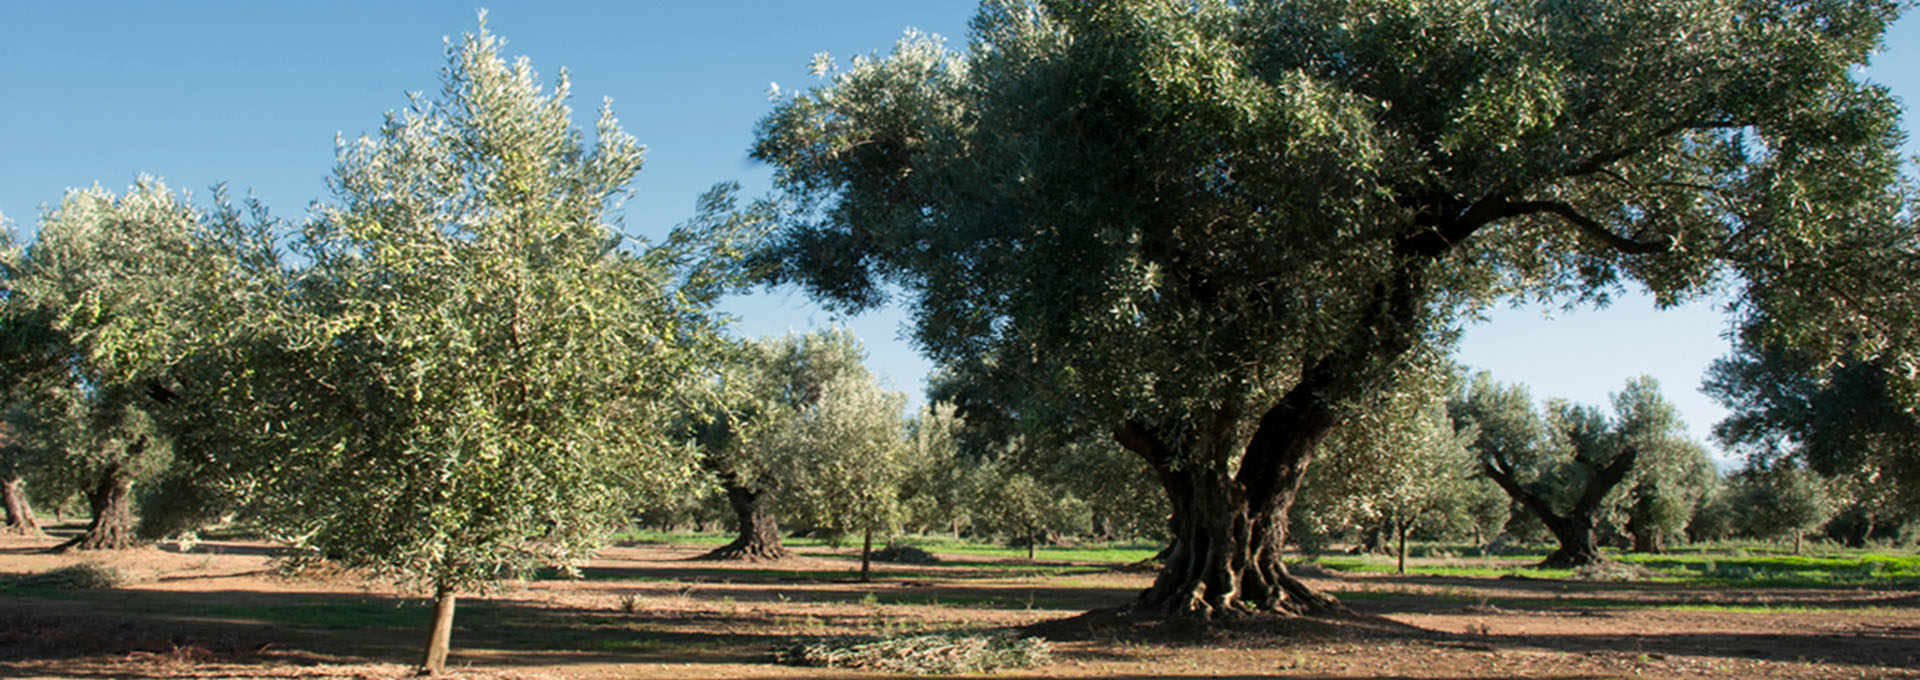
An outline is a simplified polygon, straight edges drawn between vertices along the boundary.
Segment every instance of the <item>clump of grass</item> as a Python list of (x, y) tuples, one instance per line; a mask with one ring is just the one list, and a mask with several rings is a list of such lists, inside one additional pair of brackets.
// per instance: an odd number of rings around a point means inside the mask
[(1573, 577), (1577, 579), (1599, 581), (1638, 581), (1652, 577), (1653, 573), (1641, 565), (1610, 561), (1603, 561), (1597, 563), (1581, 566), (1573, 570)]
[(1036, 637), (980, 636), (929, 634), (864, 641), (827, 639), (801, 643), (776, 653), (776, 661), (789, 665), (846, 668), (915, 674), (980, 673), (1012, 668), (1025, 668), (1045, 664), (1050, 660), (1051, 648), (1046, 641)]
[(911, 545), (896, 544), (872, 553), (871, 558), (875, 561), (893, 563), (918, 564), (932, 564), (940, 561), (937, 557), (922, 549)]
[(90, 590), (115, 588), (131, 584), (135, 581), (133, 576), (120, 568), (98, 563), (82, 563), (44, 572), (19, 575), (0, 580), (0, 589)]

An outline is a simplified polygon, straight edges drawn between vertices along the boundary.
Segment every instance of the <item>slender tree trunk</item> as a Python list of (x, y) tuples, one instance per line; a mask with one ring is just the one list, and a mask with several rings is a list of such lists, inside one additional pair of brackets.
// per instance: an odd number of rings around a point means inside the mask
[(436, 588), (433, 620), (424, 656), (418, 671), (420, 675), (436, 675), (443, 671), (450, 649), (450, 639), (457, 597), (452, 587), (441, 585)]
[(134, 542), (131, 496), (133, 482), (122, 466), (116, 464), (105, 472), (88, 495), (92, 517), (86, 532), (52, 549), (57, 552), (69, 550), (105, 550), (130, 548)]
[(872, 529), (868, 528), (864, 530), (861, 558), (861, 565), (860, 580), (863, 582), (871, 582), (871, 571), (870, 567), (871, 561), (872, 535)]
[(1411, 522), (1396, 522), (1397, 544), (1397, 573), (1404, 575), (1406, 571), (1407, 545), (1407, 536)]
[(1035, 562), (1037, 555), (1037, 544), (1039, 540), (1037, 531), (1030, 529), (1027, 533), (1027, 556), (1030, 563)]
[(790, 555), (789, 551), (783, 546), (776, 521), (772, 513), (767, 492), (750, 489), (733, 481), (730, 477), (723, 477), (722, 481), (730, 504), (736, 514), (739, 533), (734, 541), (703, 555), (701, 559), (758, 561), (782, 559)]
[(16, 477), (0, 485), (0, 504), (4, 505), (6, 525), (0, 528), (0, 535), (37, 536), (43, 535), (29, 504), (24, 488), (24, 480)]

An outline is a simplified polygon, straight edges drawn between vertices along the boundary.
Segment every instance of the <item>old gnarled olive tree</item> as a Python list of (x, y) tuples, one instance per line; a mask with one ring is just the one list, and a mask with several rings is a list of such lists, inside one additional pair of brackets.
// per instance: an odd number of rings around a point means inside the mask
[(1781, 263), (1760, 257), (1797, 242), (1833, 238), (1863, 220), (1892, 219), (1886, 199), (1898, 167), (1895, 106), (1884, 90), (1855, 77), (1900, 7), (1882, 0), (1810, 3), (1747, 0), (1081, 1), (985, 2), (963, 51), (911, 34), (888, 56), (858, 59), (842, 71), (820, 58), (821, 85), (779, 103), (762, 123), (754, 152), (801, 203), (767, 256), (785, 266), (777, 277), (849, 308), (873, 307), (897, 289), (916, 315), (916, 340), (942, 364), (990, 354), (1048, 367), (1057, 401), (1105, 427), (1154, 468), (1173, 506), (1176, 547), (1136, 609), (1143, 614), (1214, 615), (1253, 611), (1311, 612), (1338, 606), (1288, 574), (1280, 559), (1288, 509), (1319, 443), (1404, 355), (1448, 332), (1461, 314), (1501, 298), (1602, 302), (1632, 282), (1669, 304)]

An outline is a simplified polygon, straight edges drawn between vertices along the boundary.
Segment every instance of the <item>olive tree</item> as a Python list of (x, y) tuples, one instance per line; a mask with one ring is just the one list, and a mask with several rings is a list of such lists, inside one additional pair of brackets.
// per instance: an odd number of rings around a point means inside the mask
[(1478, 434), (1470, 427), (1457, 432), (1447, 410), (1447, 398), (1452, 379), (1450, 372), (1432, 366), (1403, 372), (1390, 396), (1362, 411), (1331, 433), (1324, 447), (1321, 464), (1310, 471), (1301, 491), (1300, 508), (1310, 509), (1313, 518), (1300, 518), (1309, 534), (1323, 536), (1344, 529), (1365, 531), (1367, 543), (1375, 543), (1383, 532), (1395, 542), (1399, 570), (1404, 574), (1408, 535), (1421, 525), (1444, 530), (1456, 523), (1478, 528), (1471, 516), (1491, 484), (1481, 477), (1469, 446)]
[(162, 425), (170, 410), (179, 407), (173, 397), (183, 363), (201, 347), (223, 342), (246, 303), (237, 282), (243, 251), (222, 232), (240, 217), (219, 191), (215, 211), (202, 212), (158, 181), (144, 177), (119, 197), (99, 187), (71, 191), (44, 216), (35, 239), (11, 268), (6, 316), (8, 361), (15, 370), (8, 389), (36, 392), (34, 411), (47, 429), (41, 472), (56, 492), (84, 493), (93, 516), (87, 531), (64, 546), (85, 549), (128, 547), (133, 540), (133, 492), (136, 485), (152, 480), (173, 463), (173, 441)]
[(1628, 535), (1632, 552), (1662, 553), (1668, 538), (1680, 535), (1705, 496), (1713, 490), (1717, 473), (1703, 446), (1686, 438), (1686, 429), (1675, 406), (1664, 398), (1656, 380), (1643, 375), (1632, 380), (1612, 398), (1616, 419), (1614, 428), (1623, 446), (1632, 447), (1638, 454), (1632, 469), (1621, 483), (1621, 492), (1610, 497), (1601, 517)]
[(1811, 351), (1762, 346), (1756, 328), (1749, 327), (1732, 355), (1712, 364), (1704, 389), (1733, 412), (1713, 429), (1721, 443), (1766, 462), (1790, 459), (1829, 477), (1853, 476), (1872, 480), (1888, 493), (1873, 494), (1883, 498), (1889, 515), (1920, 506), (1920, 412), (1901, 397), (1903, 377), (1888, 357), (1873, 361), (1855, 354), (1826, 360)]
[[(1438, 342), (1462, 315), (1503, 297), (1599, 304), (1634, 282), (1664, 305), (1772, 271), (1793, 243), (1834, 241), (1898, 214), (1885, 208), (1898, 165), (1896, 107), (1884, 89), (1856, 79), (1900, 7), (1894, 0), (1788, 3), (1743, 0), (1415, 1), (1004, 1), (983, 3), (963, 51), (911, 34), (887, 56), (858, 59), (842, 71), (820, 58), (821, 85), (775, 104), (753, 148), (797, 203), (766, 259), (782, 265), (775, 277), (849, 309), (873, 307), (898, 291), (914, 312), (916, 341), (944, 366), (987, 355), (1039, 365), (1063, 382), (1048, 395), (1077, 421), (1102, 428), (1153, 468), (1172, 507), (1174, 550), (1135, 611), (1170, 616), (1323, 611), (1338, 605), (1290, 575), (1280, 558), (1291, 504), (1322, 440), (1414, 350)], [(1785, 287), (1760, 286), (1752, 295), (1786, 295)]]
[(1735, 522), (1736, 529), (1747, 536), (1770, 540), (1791, 538), (1794, 553), (1798, 555), (1805, 534), (1830, 518), (1833, 510), (1833, 501), (1826, 482), (1816, 473), (1792, 461), (1778, 461), (1772, 464), (1752, 464), (1735, 476), (1735, 503), (1739, 513)]
[(787, 501), (812, 526), (832, 531), (862, 535), (860, 580), (871, 580), (871, 557), (874, 534), (886, 536), (899, 529), (905, 514), (903, 487), (911, 471), (913, 458), (902, 413), (906, 396), (883, 389), (865, 375), (840, 375), (819, 385), (819, 395), (813, 406), (773, 434), (771, 445), (784, 473), (801, 480), (790, 489)]
[(252, 480), (269, 519), (315, 556), (381, 571), (434, 594), (435, 614), (421, 669), (436, 673), (445, 663), (457, 594), (545, 565), (573, 566), (586, 557), (636, 494), (667, 493), (696, 474), (694, 450), (670, 437), (670, 418), (720, 342), (710, 305), (727, 284), (735, 238), (743, 229), (724, 190), (703, 198), (701, 216), (660, 243), (624, 244), (609, 214), (642, 164), (642, 148), (603, 105), (591, 139), (574, 127), (565, 72), (551, 90), (544, 89), (528, 61), (503, 58), (502, 41), (485, 29), (449, 41), (439, 97), (414, 97), (375, 133), (340, 145), (331, 193), (294, 244), (309, 264), (299, 275), (294, 305), (271, 320), (301, 391), (267, 401), (281, 421), (270, 429), (284, 453)]
[(1675, 408), (1661, 396), (1657, 381), (1645, 376), (1632, 379), (1612, 399), (1612, 417), (1595, 407), (1558, 400), (1549, 400), (1544, 418), (1535, 412), (1523, 387), (1499, 385), (1484, 373), (1474, 376), (1449, 406), (1456, 428), (1473, 431), (1472, 444), (1482, 472), (1551, 531), (1560, 547), (1541, 564), (1556, 567), (1576, 566), (1603, 561), (1595, 545), (1595, 531), (1607, 522), (1633, 536), (1635, 551), (1658, 551), (1667, 536), (1680, 533), (1714, 480), (1704, 449), (1686, 438)]
[(692, 430), (703, 451), (703, 466), (716, 477), (737, 519), (737, 539), (706, 554), (706, 559), (779, 560), (789, 554), (781, 543), (775, 510), (779, 498), (801, 481), (790, 468), (791, 430), (819, 406), (828, 384), (843, 377), (872, 380), (864, 364), (865, 352), (857, 338), (843, 328), (817, 332), (758, 340), (743, 347), (731, 365), (722, 370), (720, 401), (706, 410)]

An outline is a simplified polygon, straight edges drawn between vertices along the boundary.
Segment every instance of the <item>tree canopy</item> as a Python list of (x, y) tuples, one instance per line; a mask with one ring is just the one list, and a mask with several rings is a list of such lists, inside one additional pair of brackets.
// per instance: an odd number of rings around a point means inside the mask
[(1603, 303), (1634, 282), (1668, 305), (1740, 279), (1756, 301), (1793, 295), (1786, 279), (1809, 275), (1790, 260), (1811, 248), (1826, 253), (1897, 218), (1897, 112), (1885, 89), (1855, 77), (1901, 6), (1889, 0), (1801, 3), (1725, 0), (1157, 2), (1061, 2), (985, 2), (964, 51), (912, 33), (884, 57), (855, 59), (845, 70), (818, 59), (824, 83), (774, 106), (753, 150), (800, 205), (767, 255), (783, 280), (850, 309), (873, 306), (897, 289), (915, 313), (915, 340), (942, 364), (988, 357), (1041, 367), (1051, 401), (1106, 429), (1157, 469), (1174, 505), (1176, 553), (1139, 609), (1175, 614), (1323, 608), (1332, 604), (1286, 574), (1277, 556), (1294, 492), (1320, 441), (1411, 352), (1441, 340), (1460, 317), (1500, 298)]
[(591, 139), (574, 128), (566, 73), (548, 91), (525, 59), (509, 61), (483, 22), (479, 31), (449, 42), (439, 97), (415, 97), (373, 134), (339, 146), (332, 194), (293, 242), (304, 264), (280, 303), (252, 318), (252, 341), (272, 358), (271, 394), (231, 393), (222, 406), (240, 423), (261, 423), (248, 450), (261, 455), (237, 467), (252, 486), (250, 511), (315, 556), (374, 570), (437, 593), (437, 613), (423, 668), (437, 672), (445, 658), (456, 593), (545, 566), (574, 567), (640, 494), (667, 493), (695, 475), (695, 452), (669, 437), (669, 422), (720, 344), (712, 301), (730, 285), (740, 240), (753, 226), (738, 218), (725, 186), (702, 199), (700, 216), (659, 243), (627, 243), (610, 216), (642, 162), (642, 149), (603, 105)]

